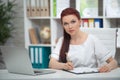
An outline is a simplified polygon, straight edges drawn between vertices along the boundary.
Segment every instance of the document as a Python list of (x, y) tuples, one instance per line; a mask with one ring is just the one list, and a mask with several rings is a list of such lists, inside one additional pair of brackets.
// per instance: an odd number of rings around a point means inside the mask
[(72, 69), (74, 70), (69, 70), (67, 71), (72, 73), (79, 74), (83, 74), (94, 73), (98, 73), (98, 71), (99, 73), (98, 68), (94, 68), (84, 67), (79, 67), (77, 68)]

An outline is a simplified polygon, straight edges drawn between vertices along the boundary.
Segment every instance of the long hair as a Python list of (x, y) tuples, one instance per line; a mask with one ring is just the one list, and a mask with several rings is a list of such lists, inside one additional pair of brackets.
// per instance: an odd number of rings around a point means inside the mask
[[(60, 55), (59, 60), (61, 62), (66, 63), (67, 62), (66, 58), (66, 54), (69, 50), (70, 39), (71, 39), (70, 35), (64, 30), (63, 37), (63, 42), (61, 48), (60, 53), (59, 57)], [(80, 21), (80, 14), (76, 9), (72, 8), (67, 8), (63, 10), (61, 14), (61, 23), (63, 24), (62, 20), (64, 16), (71, 15), (75, 15)]]

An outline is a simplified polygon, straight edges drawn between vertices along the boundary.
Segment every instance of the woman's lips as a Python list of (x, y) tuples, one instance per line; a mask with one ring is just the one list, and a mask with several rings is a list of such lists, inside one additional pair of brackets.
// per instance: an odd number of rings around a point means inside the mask
[(74, 32), (74, 30), (69, 30), (70, 33)]

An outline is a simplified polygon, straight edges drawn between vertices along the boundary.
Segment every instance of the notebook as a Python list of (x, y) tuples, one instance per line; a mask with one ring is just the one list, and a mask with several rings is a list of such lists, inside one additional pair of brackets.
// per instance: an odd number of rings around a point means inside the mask
[(0, 46), (0, 50), (1, 49), (4, 60), (5, 63), (7, 68), (8, 72), (13, 73), (23, 74), (32, 75), (38, 75), (41, 74), (39, 75), (45, 74), (54, 73), (57, 72), (53, 69), (39, 69), (35, 70), (37, 69), (34, 70), (32, 67), (32, 66), (29, 56), (27, 49), (26, 49), (23, 47), (16, 47), (4, 46)]
[(94, 73), (98, 73), (99, 72), (97, 68), (93, 68), (85, 67), (78, 67), (76, 68), (72, 69), (74, 70), (64, 70), (75, 74), (85, 74)]

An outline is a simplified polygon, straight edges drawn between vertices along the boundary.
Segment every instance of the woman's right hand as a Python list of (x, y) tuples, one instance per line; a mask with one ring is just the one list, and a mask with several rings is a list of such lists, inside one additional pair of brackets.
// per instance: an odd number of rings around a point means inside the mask
[(67, 70), (73, 70), (73, 63), (69, 61), (66, 63), (65, 62), (64, 69)]
[(60, 62), (55, 59), (56, 58), (51, 58), (49, 64), (49, 68), (56, 69), (61, 69), (68, 70), (72, 70), (73, 68), (73, 63), (70, 61), (69, 61), (65, 63)]

